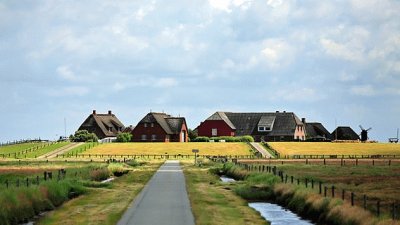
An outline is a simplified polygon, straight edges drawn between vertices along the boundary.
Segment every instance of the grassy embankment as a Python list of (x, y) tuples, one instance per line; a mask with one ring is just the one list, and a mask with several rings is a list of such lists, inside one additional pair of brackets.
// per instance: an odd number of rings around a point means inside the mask
[(137, 167), (127, 174), (114, 180), (109, 188), (89, 188), (86, 194), (83, 195), (66, 203), (56, 210), (52, 211), (39, 221), (38, 224), (50, 225), (51, 224), (60, 224), (60, 220), (64, 225), (85, 224), (107, 225), (116, 224), (128, 206), (134, 198), (141, 190), (161, 164), (161, 161), (153, 161), (139, 167)]
[[(130, 166), (121, 164), (87, 163), (67, 163), (57, 162), (43, 163), (33, 162), (23, 165), (18, 162), (3, 162), (0, 168), (0, 179), (2, 186), (0, 193), (0, 224), (15, 224), (26, 221), (43, 211), (51, 210), (59, 206), (69, 199), (76, 196), (86, 193), (90, 196), (91, 193), (98, 193), (100, 189), (106, 189), (113, 186), (109, 184), (103, 184), (96, 181), (107, 179), (111, 174), (118, 175), (124, 174), (126, 170), (130, 169)], [(53, 173), (53, 180), (44, 180), (43, 175), (44, 171)], [(61, 180), (58, 180), (57, 170), (62, 168), (66, 170), (66, 177), (60, 176)], [(26, 180), (29, 180), (29, 186), (26, 185)], [(8, 188), (6, 188), (6, 180), (8, 184)], [(36, 182), (39, 177), (39, 184)]]
[(247, 206), (247, 202), (237, 196), (219, 181), (218, 177), (210, 173), (208, 167), (203, 168), (194, 166), (188, 162), (183, 164), (183, 165), (189, 197), (195, 219), (196, 225), (211, 224), (215, 225), (224, 224), (235, 224), (239, 225), (244, 224), (267, 224), (267, 222), (262, 218), (258, 212)]
[[(358, 224), (362, 225), (375, 224), (399, 224), (399, 222), (395, 222), (384, 216), (377, 218), (368, 211), (356, 206), (351, 206), (349, 202), (336, 198), (325, 197), (317, 193), (315, 189), (306, 188), (303, 186), (281, 183), (278, 177), (268, 173), (250, 172), (232, 164), (226, 164), (221, 170), (226, 174), (239, 180), (243, 180), (245, 182), (239, 182), (234, 189), (237, 194), (250, 201), (259, 201), (259, 200), (276, 202), (291, 209), (301, 215), (305, 217), (324, 224)], [(296, 168), (297, 165), (289, 165), (293, 167), (291, 172), (298, 175), (302, 174), (302, 168)], [(336, 168), (331, 170), (333, 174), (339, 174)], [(320, 174), (324, 174), (326, 171), (320, 169)], [(326, 173), (327, 178), (332, 174)], [(319, 171), (316, 167), (314, 171)], [(396, 186), (392, 186), (394, 189)]]
[(144, 154), (155, 155), (165, 155), (166, 153), (170, 155), (194, 155), (191, 149), (199, 149), (199, 155), (216, 155), (214, 156), (223, 155), (253, 155), (252, 151), (248, 144), (244, 143), (210, 143), (192, 142), (187, 143), (119, 143), (103, 144), (84, 152), (85, 155), (91, 154), (110, 155), (140, 155)]
[(28, 149), (36, 147), (41, 146), (44, 144), (40, 142), (28, 142), (30, 143), (17, 144), (2, 146), (0, 148), (0, 154), (11, 154), (22, 151)]
[(400, 144), (380, 143), (342, 143), (320, 142), (268, 142), (269, 145), (275, 150), (279, 152), (282, 158), (286, 156), (301, 155), (400, 155)]

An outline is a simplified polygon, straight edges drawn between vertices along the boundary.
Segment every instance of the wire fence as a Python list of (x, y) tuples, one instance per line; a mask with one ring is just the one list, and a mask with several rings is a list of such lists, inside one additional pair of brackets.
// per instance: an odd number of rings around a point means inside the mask
[(285, 173), (277, 168), (277, 166), (248, 164), (239, 162), (233, 160), (234, 163), (239, 166), (250, 172), (269, 173), (279, 177), (281, 182), (306, 187), (304, 188), (310, 189), (325, 197), (340, 198), (344, 201), (348, 201), (352, 206), (358, 206), (368, 210), (373, 213), (378, 217), (384, 214), (390, 215), (391, 218), (395, 220), (400, 220), (400, 204), (395, 200), (382, 200), (375, 197), (371, 197), (364, 194), (357, 193), (350, 190), (347, 190), (334, 185), (335, 184), (324, 183), (320, 181), (316, 181), (312, 179), (295, 177)]

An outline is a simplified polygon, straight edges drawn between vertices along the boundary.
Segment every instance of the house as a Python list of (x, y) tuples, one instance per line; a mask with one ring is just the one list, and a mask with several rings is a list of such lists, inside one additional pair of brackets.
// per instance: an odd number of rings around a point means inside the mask
[(169, 115), (164, 113), (150, 112), (134, 127), (131, 133), (133, 136), (133, 141), (136, 142), (188, 142), (188, 130), (185, 118), (183, 117), (173, 117)]
[(339, 126), (331, 133), (332, 139), (333, 140), (359, 140), (360, 138), (358, 134), (350, 127), (346, 126)]
[(292, 112), (283, 111), (283, 112), (276, 111), (275, 113), (271, 112), (259, 113), (249, 113), (227, 112), (216, 112), (204, 121), (197, 127), (198, 135), (201, 136), (213, 137), (220, 136), (239, 136), (250, 135), (257, 141), (284, 141), (305, 140), (305, 130), (304, 125), (298, 117)]
[(114, 138), (121, 132), (126, 128), (124, 126), (117, 117), (113, 114), (111, 110), (106, 114), (97, 114), (95, 109), (87, 118), (78, 129), (79, 130), (86, 130), (91, 133), (95, 133), (98, 138), (101, 139), (110, 138)]
[(321, 124), (323, 123), (315, 122), (306, 122), (306, 118), (302, 118), (302, 122), (305, 126), (306, 134), (306, 140), (311, 141), (328, 141), (332, 140), (330, 132)]

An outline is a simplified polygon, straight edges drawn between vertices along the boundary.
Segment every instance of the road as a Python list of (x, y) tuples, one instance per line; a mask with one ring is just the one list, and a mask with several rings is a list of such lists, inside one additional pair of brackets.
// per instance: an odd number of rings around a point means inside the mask
[(268, 158), (275, 158), (259, 143), (253, 142), (249, 143), (260, 153), (261, 153), (263, 157)]
[(118, 223), (118, 225), (154, 225), (158, 224), (169, 225), (194, 225), (194, 219), (187, 193), (183, 172), (178, 161), (166, 161), (155, 174), (129, 207)]
[(74, 148), (84, 144), (85, 143), (78, 142), (74, 142), (72, 143), (67, 145), (60, 148), (56, 149), (53, 151), (43, 155), (39, 156), (38, 158), (42, 159), (45, 158), (54, 158), (58, 156), (56, 155), (60, 155)]

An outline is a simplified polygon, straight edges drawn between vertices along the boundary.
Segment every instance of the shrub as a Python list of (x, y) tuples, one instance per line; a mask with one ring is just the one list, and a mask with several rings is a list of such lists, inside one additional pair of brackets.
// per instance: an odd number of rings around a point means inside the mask
[(131, 133), (123, 132), (124, 133), (119, 133), (117, 136), (117, 137), (116, 141), (119, 142), (130, 142), (132, 139), (132, 135)]
[(247, 200), (253, 201), (269, 199), (272, 195), (273, 197), (273, 192), (271, 188), (268, 186), (257, 186), (243, 185), (239, 185), (241, 186), (237, 186), (234, 190), (236, 194)]
[(129, 172), (124, 166), (124, 164), (120, 163), (111, 163), (108, 167), (108, 169), (113, 175), (118, 177)]
[(97, 142), (98, 140), (98, 139), (95, 133), (90, 133), (86, 130), (79, 130), (75, 132), (75, 135), (71, 136), (73, 137), (70, 137), (73, 142)]
[(129, 160), (125, 162), (127, 163), (126, 164), (132, 167), (136, 167), (141, 165), (142, 164), (135, 160)]
[(194, 142), (209, 142), (210, 138), (209, 137), (199, 136), (200, 137), (196, 137), (193, 141)]
[(97, 168), (91, 171), (90, 172), (90, 179), (96, 181), (100, 181), (108, 179), (110, 175), (110, 171), (105, 167), (101, 168)]
[(239, 138), (241, 142), (254, 142), (254, 138), (251, 136), (248, 135), (244, 136), (237, 137)]

